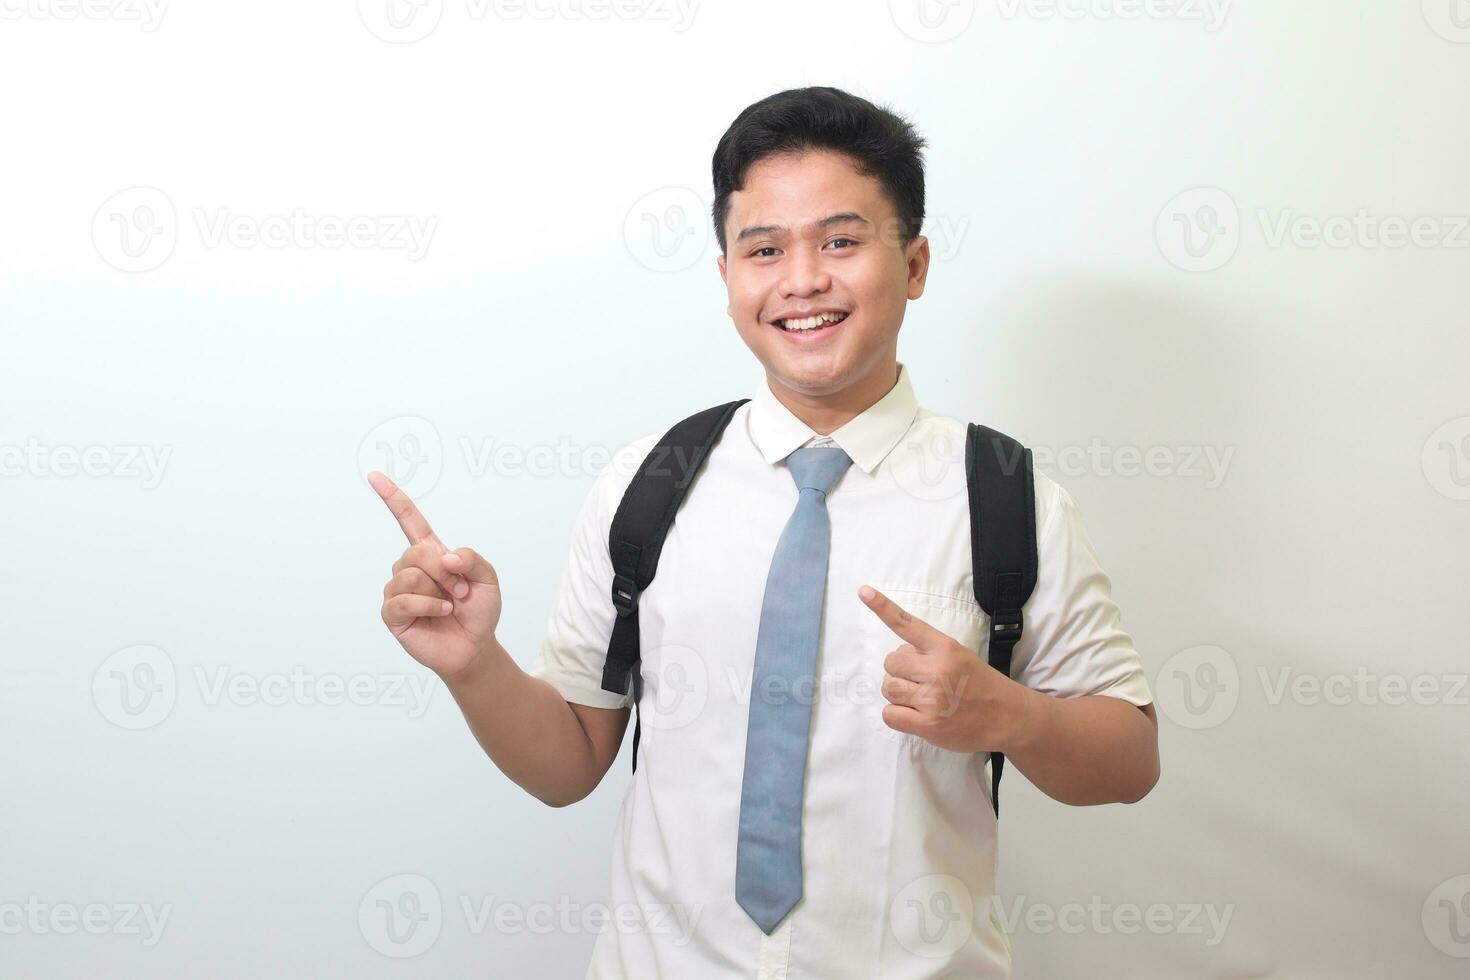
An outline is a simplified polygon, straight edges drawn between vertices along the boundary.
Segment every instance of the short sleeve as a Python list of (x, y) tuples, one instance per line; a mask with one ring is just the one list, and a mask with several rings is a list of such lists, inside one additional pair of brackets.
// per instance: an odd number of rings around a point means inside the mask
[(611, 597), (612, 569), (608, 542), (611, 520), (617, 503), (608, 496), (618, 491), (617, 468), (609, 464), (594, 481), (576, 518), (554, 605), (536, 661), (529, 673), (548, 682), (569, 702), (604, 708), (630, 707), (633, 696), (605, 691), (600, 685), (616, 613)]
[(1046, 513), (1045, 525), (1038, 536), (1038, 578), (1035, 590), (1023, 609), (1024, 629), (1013, 655), (1012, 678), (1025, 686), (1061, 699), (1104, 694), (1141, 706), (1153, 701), (1141, 660), (1121, 622), (1120, 611), (1111, 594), (1111, 583), (1085, 529), (1080, 511), (1070, 494), (1055, 482), (1038, 474), (1036, 481), (1038, 497), (1050, 493), (1050, 507), (1038, 507), (1038, 514)]

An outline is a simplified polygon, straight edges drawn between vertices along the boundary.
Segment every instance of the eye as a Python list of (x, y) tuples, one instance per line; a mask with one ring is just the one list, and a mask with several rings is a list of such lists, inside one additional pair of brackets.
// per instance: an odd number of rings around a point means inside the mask
[(769, 252), (773, 252), (777, 249), (773, 246), (767, 246), (756, 250), (751, 253), (751, 257), (767, 257), (760, 253)]
[(846, 237), (834, 239), (830, 244), (835, 245), (839, 242), (847, 242), (853, 245), (858, 244), (856, 240)]

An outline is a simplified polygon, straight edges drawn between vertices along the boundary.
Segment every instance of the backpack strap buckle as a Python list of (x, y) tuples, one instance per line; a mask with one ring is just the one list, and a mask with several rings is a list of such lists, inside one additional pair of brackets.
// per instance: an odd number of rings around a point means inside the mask
[(614, 574), (612, 589), (612, 600), (620, 618), (624, 618), (636, 612), (639, 593), (636, 583), (630, 576), (620, 573)]
[(992, 615), (991, 636), (991, 642), (1013, 644), (1018, 642), (1023, 632), (1024, 621), (1021, 609), (1010, 609), (998, 610)]

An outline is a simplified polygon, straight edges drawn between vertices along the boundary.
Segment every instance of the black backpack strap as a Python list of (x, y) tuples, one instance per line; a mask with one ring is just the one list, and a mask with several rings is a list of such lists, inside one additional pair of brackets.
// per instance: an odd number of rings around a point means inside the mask
[[(1023, 631), (1022, 607), (1034, 589), (1038, 570), (1032, 451), (1010, 437), (987, 427), (972, 423), (968, 425), (965, 456), (969, 498), (974, 589), (977, 600), (990, 618), (989, 665), (1009, 678), (1012, 652)], [(998, 818), (998, 787), (1004, 765), (1004, 754), (992, 751), (992, 803)]]
[(687, 490), (737, 408), (751, 399), (745, 398), (710, 408), (687, 418), (673, 426), (648, 453), (624, 493), (611, 525), (609, 543), (613, 571), (612, 600), (618, 614), (612, 631), (601, 684), (603, 690), (621, 694), (633, 693), (636, 716), (631, 765), (636, 773), (641, 726), (641, 685), (638, 597), (654, 578), (661, 549)]

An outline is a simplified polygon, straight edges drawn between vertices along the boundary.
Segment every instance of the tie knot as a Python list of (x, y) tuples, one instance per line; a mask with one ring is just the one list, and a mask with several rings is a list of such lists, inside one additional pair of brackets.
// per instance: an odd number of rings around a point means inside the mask
[(843, 472), (851, 465), (852, 459), (839, 447), (806, 447), (794, 450), (788, 457), (788, 467), (799, 490), (814, 489), (826, 495)]

